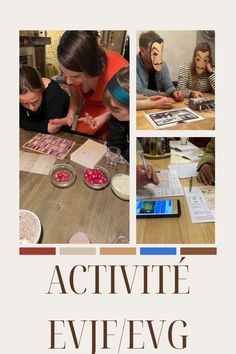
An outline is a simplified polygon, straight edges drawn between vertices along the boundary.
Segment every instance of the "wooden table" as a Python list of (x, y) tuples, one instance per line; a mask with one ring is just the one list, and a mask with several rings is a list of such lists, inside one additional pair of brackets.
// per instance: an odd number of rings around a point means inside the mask
[[(213, 130), (215, 126), (215, 111), (197, 111), (195, 112), (205, 118), (204, 120), (201, 120), (189, 123), (181, 124), (161, 129), (162, 130)], [(148, 110), (140, 110), (136, 112), (137, 122), (136, 122), (138, 131), (139, 130), (153, 130), (155, 129), (145, 116), (145, 114), (147, 114), (161, 111), (165, 111), (165, 109), (150, 109)], [(176, 102), (174, 107), (170, 109), (178, 109), (187, 108), (188, 106), (188, 99), (185, 98), (184, 101), (180, 102)], [(203, 95), (211, 99), (214, 99), (214, 95), (210, 93), (206, 94)]]
[[(85, 168), (71, 161), (67, 158), (55, 161), (58, 163), (69, 163), (75, 168), (77, 176), (75, 183), (71, 187), (62, 189), (54, 186), (50, 181), (48, 176), (44, 175), (20, 171), (20, 209), (31, 210), (37, 214), (41, 222), (43, 231), (41, 239), (41, 243), (60, 244), (67, 243), (68, 237), (77, 231), (85, 232), (90, 238), (93, 243), (110, 243), (119, 235), (129, 236), (129, 202), (119, 199), (112, 191), (110, 185), (105, 189), (96, 191), (86, 186), (83, 180), (83, 176)], [(88, 139), (82, 136), (73, 134), (59, 132), (57, 136), (76, 141), (75, 145), (69, 154), (78, 148), (78, 147)], [(20, 149), (30, 152), (30, 150), (22, 148), (22, 145), (37, 133), (26, 131), (20, 128)], [(118, 173), (129, 173), (127, 165), (119, 164), (116, 170), (111, 172), (111, 176)], [(106, 167), (105, 158), (99, 164)]]
[[(169, 199), (179, 199), (181, 206), (181, 217), (177, 218), (169, 218), (137, 219), (137, 243), (140, 244), (210, 244), (215, 242), (215, 223), (192, 223), (186, 198), (185, 196), (170, 197)], [(191, 163), (193, 162), (171, 153), (171, 157), (164, 159), (157, 159), (147, 160), (148, 163), (152, 165), (156, 169), (167, 169), (169, 164), (187, 163)], [(182, 186), (189, 186), (189, 179), (180, 179)], [(197, 181), (196, 177), (193, 177), (193, 186), (203, 185)], [(137, 163), (140, 163), (140, 150), (137, 153)], [(169, 198), (160, 198), (164, 200)]]

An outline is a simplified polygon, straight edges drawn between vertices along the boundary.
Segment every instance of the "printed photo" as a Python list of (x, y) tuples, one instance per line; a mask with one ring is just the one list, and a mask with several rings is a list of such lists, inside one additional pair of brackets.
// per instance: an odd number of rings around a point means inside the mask
[(188, 109), (182, 109), (180, 110), (172, 110), (155, 113), (151, 113), (146, 115), (146, 117), (150, 122), (153, 126), (153, 127), (157, 129), (161, 129), (175, 125), (176, 126), (179, 124), (184, 123), (188, 123), (190, 122), (204, 119), (204, 118), (196, 114)]

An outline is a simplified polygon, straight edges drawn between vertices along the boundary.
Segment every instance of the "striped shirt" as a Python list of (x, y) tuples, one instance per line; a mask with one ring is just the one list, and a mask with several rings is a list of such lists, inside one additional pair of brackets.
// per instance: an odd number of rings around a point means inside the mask
[(197, 73), (196, 78), (196, 83), (194, 88), (192, 88), (192, 78), (190, 68), (190, 64), (186, 63), (180, 67), (178, 79), (178, 88), (183, 91), (185, 97), (189, 98), (190, 94), (194, 90), (202, 92), (206, 92), (215, 91), (215, 73), (213, 73), (209, 75), (206, 71), (202, 74), (198, 75)]

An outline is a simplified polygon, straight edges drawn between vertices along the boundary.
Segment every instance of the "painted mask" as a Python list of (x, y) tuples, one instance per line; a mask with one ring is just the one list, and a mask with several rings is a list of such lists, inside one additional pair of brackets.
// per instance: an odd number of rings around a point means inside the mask
[(161, 72), (163, 62), (163, 58), (164, 42), (159, 43), (157, 42), (153, 42), (151, 46), (151, 59), (154, 69), (159, 72), (160, 70)]
[(197, 74), (203, 74), (206, 69), (208, 63), (210, 59), (209, 57), (209, 53), (208, 51), (204, 52), (200, 51), (197, 51), (195, 58), (195, 60), (196, 70)]

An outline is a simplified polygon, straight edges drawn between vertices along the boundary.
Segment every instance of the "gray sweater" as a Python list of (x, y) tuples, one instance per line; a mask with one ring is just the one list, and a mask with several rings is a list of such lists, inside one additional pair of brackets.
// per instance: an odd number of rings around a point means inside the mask
[(136, 59), (136, 71), (137, 69), (136, 86), (137, 92), (138, 94), (142, 94), (147, 96), (151, 96), (156, 95), (161, 93), (159, 92), (165, 92), (166, 96), (170, 96), (176, 89), (171, 80), (169, 75), (169, 71), (167, 66), (165, 62), (163, 62), (162, 69), (160, 72), (155, 71), (155, 79), (157, 86), (157, 91), (155, 91), (148, 89), (148, 82), (149, 78), (148, 71), (144, 66), (139, 53), (138, 52)]

